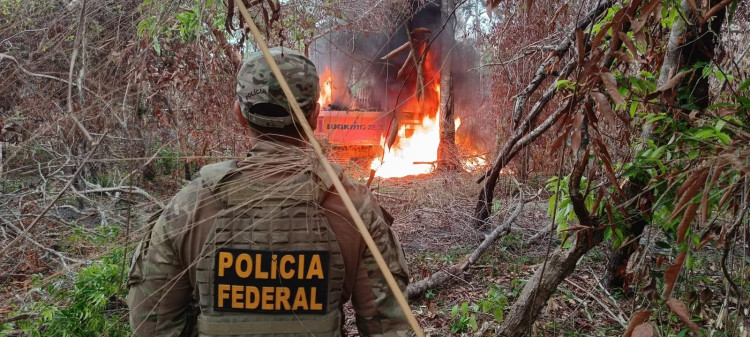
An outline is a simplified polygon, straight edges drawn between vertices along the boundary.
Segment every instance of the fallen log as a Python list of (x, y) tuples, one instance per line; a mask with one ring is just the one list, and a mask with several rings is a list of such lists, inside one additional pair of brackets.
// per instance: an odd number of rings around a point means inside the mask
[(407, 288), (407, 298), (412, 299), (417, 298), (427, 290), (446, 284), (450, 280), (464, 271), (479, 260), (479, 259), (494, 242), (511, 231), (511, 225), (521, 213), (525, 204), (536, 198), (524, 199), (522, 190), (519, 185), (520, 200), (512, 214), (504, 220), (502, 224), (495, 228), (490, 234), (486, 235), (482, 243), (471, 253), (467, 255), (458, 262), (442, 270), (436, 272), (424, 279), (410, 284)]

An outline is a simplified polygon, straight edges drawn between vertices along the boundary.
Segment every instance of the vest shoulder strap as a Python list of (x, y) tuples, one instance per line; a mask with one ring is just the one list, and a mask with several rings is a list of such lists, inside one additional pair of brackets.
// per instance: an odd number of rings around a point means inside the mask
[[(315, 168), (313, 172), (317, 178), (323, 185), (323, 192), (319, 201), (319, 204), (323, 205), (323, 203), (331, 193), (335, 191), (332, 181), (326, 172), (322, 164), (316, 163)], [(343, 182), (344, 168), (340, 164), (334, 163), (330, 163), (335, 172), (338, 178)]]
[(199, 172), (201, 178), (204, 186), (212, 190), (212, 192), (219, 182), (229, 173), (233, 170), (237, 168), (237, 160), (228, 160), (217, 163), (207, 165), (202, 167)]

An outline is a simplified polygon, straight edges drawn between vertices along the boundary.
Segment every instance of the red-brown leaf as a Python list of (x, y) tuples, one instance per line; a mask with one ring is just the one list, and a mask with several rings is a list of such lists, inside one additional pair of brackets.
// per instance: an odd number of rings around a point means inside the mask
[(491, 18), (491, 14), (492, 10), (493, 9), (497, 7), (501, 1), (502, 0), (487, 0), (485, 5), (486, 7), (488, 16)]
[(651, 0), (648, 4), (643, 6), (640, 14), (638, 18), (642, 21), (645, 21), (650, 15), (654, 10), (656, 8), (660, 5), (661, 1), (657, 0)]
[(612, 25), (613, 24), (609, 23), (605, 25), (601, 27), (601, 28), (592, 41), (591, 49), (592, 51), (596, 49), (607, 32)]
[(677, 227), (677, 242), (680, 243), (683, 241), (690, 224), (694, 218), (699, 205), (700, 204), (692, 203), (686, 209), (680, 222)]
[(628, 325), (623, 337), (631, 337), (636, 327), (643, 323), (649, 319), (652, 312), (651, 310), (642, 310), (635, 313), (631, 318)]
[(653, 332), (653, 328), (651, 324), (647, 322), (646, 322), (637, 326), (633, 332), (632, 337), (652, 337), (654, 333)]
[(635, 18), (631, 18), (631, 30), (635, 33), (636, 33), (640, 32), (645, 25), (646, 21), (644, 20), (640, 20)]
[(687, 75), (693, 72), (692, 70), (688, 70), (679, 73), (670, 79), (662, 85), (656, 89), (656, 92), (663, 92), (672, 88), (679, 84), (682, 79)]
[(690, 328), (695, 336), (701, 336), (700, 329), (696, 323), (691, 320), (691, 316), (684, 304), (679, 300), (674, 298), (670, 298), (667, 300), (667, 304), (671, 311), (676, 314), (681, 321)]
[(620, 39), (624, 42), (627, 48), (631, 53), (634, 59), (638, 61), (638, 62), (642, 62), (642, 60), (634, 43), (632, 40), (626, 33), (622, 32), (618, 32), (618, 35)]
[(712, 239), (716, 237), (716, 235), (713, 230), (707, 233), (707, 234), (701, 241), (697, 247), (696, 250), (697, 251), (699, 250), (707, 244)]
[(710, 198), (710, 191), (718, 180), (718, 179), (726, 168), (726, 165), (719, 165), (714, 171), (708, 186), (704, 189), (701, 201), (701, 211), (700, 213), (701, 217), (700, 219), (702, 224), (705, 224), (707, 221), (708, 206), (708, 202)]
[(614, 126), (615, 119), (615, 114), (609, 101), (605, 95), (599, 92), (594, 91), (590, 93), (592, 97), (596, 102), (598, 106), (600, 113), (604, 119), (610, 126)]
[(617, 180), (611, 161), (611, 158), (605, 145), (598, 139), (594, 139), (594, 148), (598, 155), (604, 165), (605, 171), (605, 175), (612, 185), (614, 186), (622, 200), (626, 200), (627, 198), (625, 194)]
[(672, 292), (674, 288), (675, 283), (679, 275), (681, 268), (684, 263), (686, 257), (686, 253), (684, 252), (678, 255), (674, 263), (667, 268), (664, 273), (664, 285), (662, 297), (667, 298), (671, 297)]
[(534, 1), (535, 0), (526, 0), (526, 7), (527, 13), (526, 11), (527, 16), (530, 16), (531, 13), (531, 9), (533, 5)]
[(550, 155), (554, 154), (564, 142), (567, 138), (569, 134), (568, 132), (564, 132), (557, 137), (553, 143), (550, 149)]
[(687, 177), (685, 183), (678, 190), (676, 194), (676, 198), (679, 197), (678, 202), (673, 211), (670, 221), (672, 221), (677, 218), (682, 211), (684, 209), (697, 193), (700, 188), (703, 187), (708, 175), (708, 167), (704, 167), (694, 172)]
[(719, 248), (723, 247), (726, 237), (726, 233), (728, 226), (725, 224), (723, 224), (721, 230), (719, 234), (719, 238), (718, 238), (716, 243), (716, 247)]
[(580, 28), (576, 28), (575, 33), (577, 46), (578, 58), (578, 62), (579, 66), (584, 64), (585, 54), (585, 48), (584, 33), (582, 29)]
[(734, 191), (738, 186), (738, 184), (733, 184), (735, 185), (730, 186), (720, 200), (718, 205), (717, 208), (721, 210), (723, 207), (726, 201), (732, 196)]
[(618, 86), (616, 80), (614, 76), (611, 72), (601, 72), (600, 76), (607, 89), (609, 96), (618, 104), (622, 105), (624, 102), (624, 97), (620, 94), (618, 90)]
[(575, 116), (573, 132), (571, 139), (571, 146), (573, 153), (577, 152), (580, 146), (582, 135), (581, 127), (583, 120), (583, 114), (578, 114)]

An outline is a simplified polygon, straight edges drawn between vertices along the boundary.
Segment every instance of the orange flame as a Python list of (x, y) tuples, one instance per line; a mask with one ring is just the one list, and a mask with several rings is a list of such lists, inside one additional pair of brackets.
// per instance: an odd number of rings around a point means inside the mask
[(439, 115), (439, 111), (434, 119), (427, 116), (423, 117), (422, 125), (415, 127), (413, 134), (409, 137), (406, 136), (406, 126), (402, 125), (399, 129), (398, 134), (401, 138), (398, 144), (388, 149), (385, 145), (385, 137), (381, 142), (385, 148), (383, 156), (375, 159), (371, 165), (371, 168), (376, 171), (376, 176), (384, 178), (401, 177), (412, 175), (423, 174), (431, 172), (433, 168), (433, 163), (437, 161), (437, 154), (439, 142), (439, 125), (438, 121)]
[(462, 162), (463, 166), (468, 169), (474, 171), (484, 168), (487, 164), (487, 160), (474, 146), (471, 139), (466, 139), (459, 136), (457, 131), (462, 124), (461, 117), (455, 117), (454, 124), (457, 136), (457, 142), (459, 146), (467, 151), (469, 155), (468, 157), (463, 159)]
[[(401, 112), (417, 113), (422, 116), (420, 124), (410, 124), (400, 123), (398, 131), (398, 141), (393, 147), (388, 148), (384, 137), (381, 142), (383, 149), (383, 156), (373, 160), (371, 168), (376, 171), (375, 175), (382, 178), (401, 177), (428, 173), (432, 171), (437, 161), (440, 132), (439, 121), (440, 73), (433, 68), (433, 60), (432, 55), (428, 53), (423, 69), (424, 91), (419, 98), (416, 93), (401, 106), (396, 109)], [(411, 74), (411, 78), (415, 78), (416, 72)]]
[[(397, 139), (393, 146), (387, 146), (386, 134), (381, 137), (382, 156), (374, 158), (370, 165), (377, 177), (385, 178), (402, 177), (430, 173), (436, 166), (438, 155), (438, 148), (440, 141), (440, 71), (434, 68), (435, 61), (430, 53), (427, 53), (427, 61), (423, 63), (423, 72), (424, 92), (417, 97), (417, 93), (413, 91), (412, 96), (404, 100), (400, 101), (395, 113), (398, 119)], [(320, 77), (320, 96), (318, 102), (321, 107), (328, 107), (332, 102), (332, 86), (333, 74), (327, 65)], [(473, 170), (480, 169), (486, 165), (486, 160), (478, 155), (473, 155), (463, 161), (464, 167)], [(415, 71), (408, 79), (411, 88), (417, 88)], [(456, 130), (461, 126), (461, 118), (455, 118), (454, 123)], [(462, 144), (471, 140), (457, 139)], [(470, 153), (478, 153), (477, 150)]]
[(327, 65), (323, 73), (319, 78), (320, 82), (320, 94), (318, 102), (321, 107), (322, 108), (331, 104), (332, 102), (332, 85), (333, 75), (331, 71)]

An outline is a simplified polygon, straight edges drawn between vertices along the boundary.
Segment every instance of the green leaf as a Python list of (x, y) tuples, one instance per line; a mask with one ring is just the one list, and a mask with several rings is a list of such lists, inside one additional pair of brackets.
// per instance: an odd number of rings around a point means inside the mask
[(669, 249), (673, 247), (669, 244), (663, 241), (656, 241), (655, 244), (660, 248), (665, 249)]
[(571, 82), (570, 80), (559, 80), (554, 83), (556, 90), (561, 90), (568, 89), (569, 86)]
[(495, 309), (493, 313), (494, 318), (495, 318), (498, 323), (502, 322), (503, 318), (504, 318), (504, 314), (502, 309)]
[(716, 134), (716, 130), (707, 128), (700, 131), (694, 134), (693, 137), (700, 140), (705, 140), (711, 138)]
[(720, 132), (716, 132), (716, 136), (724, 145), (728, 145), (731, 143), (731, 139), (730, 138), (726, 133)]
[(160, 45), (158, 41), (158, 38), (155, 37), (153, 40), (153, 46), (156, 53), (156, 54), (160, 56), (161, 49)]
[(716, 126), (713, 128), (715, 128), (717, 132), (722, 130), (721, 129), (726, 125), (728, 123), (721, 119), (717, 121), (716, 122)]
[(750, 78), (746, 80), (739, 86), (738, 91), (743, 91), (749, 87), (750, 87)]
[(666, 116), (662, 114), (661, 115), (654, 117), (646, 121), (645, 124), (651, 124), (655, 122), (666, 118)]
[(471, 327), (472, 331), (476, 331), (478, 329), (478, 325), (475, 317), (473, 315), (469, 320), (469, 326)]

